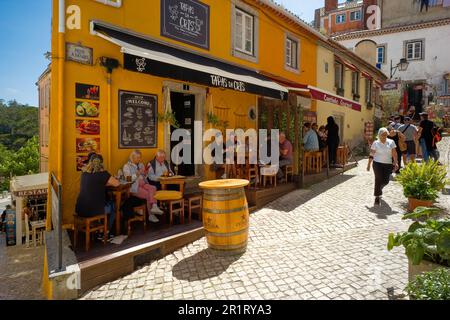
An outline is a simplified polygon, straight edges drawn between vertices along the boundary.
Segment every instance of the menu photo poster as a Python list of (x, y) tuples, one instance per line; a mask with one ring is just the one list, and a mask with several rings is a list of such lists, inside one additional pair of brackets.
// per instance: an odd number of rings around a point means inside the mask
[(76, 83), (75, 88), (76, 98), (78, 99), (82, 99), (98, 101), (100, 100), (100, 87), (96, 85), (84, 84), (80, 83)]
[(100, 121), (98, 120), (78, 119), (76, 119), (76, 129), (78, 134), (83, 135), (100, 135)]
[(83, 101), (79, 101), (77, 100), (75, 104), (75, 110), (76, 116), (81, 117), (98, 118), (100, 113), (100, 104), (97, 102)]
[(83, 168), (87, 165), (88, 155), (77, 155), (76, 160), (76, 167), (78, 172), (84, 171), (83, 170)]
[(100, 138), (77, 138), (76, 141), (76, 152), (77, 154), (82, 153), (87, 153), (94, 152), (98, 153), (100, 150)]
[(157, 117), (158, 99), (156, 95), (134, 92), (123, 91), (119, 90), (119, 149), (146, 148), (157, 148)]

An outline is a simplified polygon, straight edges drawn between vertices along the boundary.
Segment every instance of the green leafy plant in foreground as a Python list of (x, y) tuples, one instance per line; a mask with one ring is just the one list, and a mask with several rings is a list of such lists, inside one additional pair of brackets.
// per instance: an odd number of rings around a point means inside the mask
[(176, 128), (180, 128), (180, 126), (176, 118), (176, 116), (174, 112), (170, 111), (166, 111), (163, 113), (158, 113), (158, 120), (161, 122), (169, 123), (172, 127)]
[(434, 215), (440, 214), (441, 210), (439, 208), (425, 207), (420, 206), (415, 208), (415, 209), (412, 213), (406, 214), (402, 217), (403, 220), (408, 219), (419, 219), (424, 217), (428, 219), (429, 218)]
[(406, 290), (411, 298), (418, 300), (450, 300), (450, 269), (444, 268), (438, 268), (430, 272), (426, 272), (421, 274), (417, 276), (415, 280), (411, 281), (406, 288)]
[(410, 198), (414, 198), (420, 200), (434, 201), (438, 197), (438, 193), (445, 187), (447, 171), (445, 167), (439, 165), (437, 161), (428, 161), (420, 165), (414, 162), (408, 163), (405, 168), (401, 170), (399, 175), (397, 175), (396, 179), (402, 186), (405, 197)]
[(413, 265), (419, 265), (424, 258), (433, 262), (444, 265), (449, 265), (450, 257), (450, 219), (440, 220), (429, 219), (424, 222), (414, 222), (406, 232), (394, 234), (395, 233), (389, 233), (387, 248), (390, 252), (394, 247), (401, 246), (405, 247), (405, 253), (411, 261)]

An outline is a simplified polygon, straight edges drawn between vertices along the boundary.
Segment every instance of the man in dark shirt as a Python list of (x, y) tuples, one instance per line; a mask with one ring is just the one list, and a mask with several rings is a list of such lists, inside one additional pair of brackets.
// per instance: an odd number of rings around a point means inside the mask
[(420, 114), (421, 118), (421, 123), (420, 121), (418, 133), (421, 150), (424, 161), (428, 161), (430, 154), (436, 160), (435, 146), (433, 146), (433, 134), (434, 122), (428, 120), (428, 114), (424, 112)]

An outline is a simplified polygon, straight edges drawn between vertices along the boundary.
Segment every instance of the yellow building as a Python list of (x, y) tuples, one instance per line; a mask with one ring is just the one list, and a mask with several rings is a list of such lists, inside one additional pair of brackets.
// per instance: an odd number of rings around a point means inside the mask
[(36, 84), (38, 86), (39, 106), (39, 137), (40, 159), (40, 173), (48, 172), (49, 148), (49, 124), (50, 104), (51, 82), (51, 72), (49, 66), (39, 78)]
[[(277, 100), (287, 100), (288, 89), (260, 74), (274, 75), (296, 83), (316, 84), (316, 66), (317, 38), (312, 29), (302, 28), (282, 9), (267, 1), (148, 1), (95, 1), (91, 0), (73, 1), (54, 1), (53, 9), (52, 54), (52, 112), (50, 116), (50, 157), (49, 170), (56, 173), (63, 186), (63, 219), (66, 224), (71, 222), (79, 186), (80, 175), (76, 163), (91, 150), (98, 151), (104, 156), (107, 169), (114, 174), (127, 160), (132, 148), (142, 149), (145, 161), (151, 160), (158, 149), (170, 151), (169, 138), (170, 130), (168, 125), (157, 121), (147, 127), (149, 135), (140, 144), (129, 137), (137, 133), (133, 128), (127, 131), (126, 114), (119, 109), (129, 103), (136, 97), (153, 106), (150, 122), (155, 120), (155, 116), (166, 111), (170, 98), (170, 107), (178, 116), (184, 113), (184, 103), (192, 105), (181, 124), (182, 128), (193, 129), (194, 120), (203, 120), (203, 129), (208, 128), (207, 114), (211, 112), (228, 121), (229, 127), (257, 128), (257, 120), (248, 116), (249, 112), (257, 107), (259, 96)], [(189, 177), (212, 178), (213, 174), (201, 165), (185, 169)], [(82, 120), (92, 126), (94, 135), (81, 134), (79, 126)], [(286, 52), (286, 43), (290, 44), (290, 54)], [(65, 6), (60, 14), (59, 5)]]
[[(169, 122), (160, 120), (173, 113), (181, 127), (196, 135), (213, 126), (211, 114), (228, 128), (241, 129), (278, 128), (284, 130), (294, 143), (295, 153), (299, 150), (301, 131), (297, 110), (299, 106), (309, 108), (308, 119), (314, 118), (321, 124), (328, 114), (341, 113), (352, 131), (344, 129), (344, 140), (363, 132), (363, 122), (373, 117), (373, 111), (361, 105), (361, 111), (352, 110), (333, 93), (334, 54), (336, 45), (294, 15), (268, 0), (53, 0), (52, 41), (49, 172), (54, 174), (62, 188), (61, 209), (62, 225), (72, 225), (80, 181), (80, 164), (91, 150), (103, 155), (107, 170), (114, 175), (128, 160), (130, 152), (134, 149), (141, 149), (145, 163), (154, 158), (157, 149), (164, 149), (170, 158), (172, 128)], [(202, 180), (216, 178), (216, 174), (208, 165), (180, 165), (180, 174), (188, 177), (188, 183), (196, 184)], [(370, 74), (378, 73), (351, 53), (345, 53), (343, 58), (348, 58)], [(47, 294), (51, 296), (52, 286), (44, 280)], [(47, 221), (51, 230), (52, 213), (49, 209)], [(323, 61), (329, 62), (328, 73), (323, 70)], [(192, 150), (203, 142), (193, 140)], [(195, 121), (202, 121), (201, 127), (195, 127)], [(323, 98), (326, 92), (333, 100)], [(44, 276), (48, 276), (48, 262)]]

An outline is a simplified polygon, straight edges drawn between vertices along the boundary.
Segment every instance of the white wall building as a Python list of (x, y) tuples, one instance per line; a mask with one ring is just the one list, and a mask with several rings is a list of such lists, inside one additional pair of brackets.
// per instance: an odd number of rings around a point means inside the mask
[(419, 110), (425, 105), (432, 101), (442, 102), (447, 105), (450, 100), (445, 98), (450, 92), (450, 18), (433, 21), (367, 31), (360, 31), (349, 33), (333, 38), (349, 49), (353, 49), (363, 40), (373, 40), (377, 46), (377, 59), (378, 65), (389, 78), (391, 74), (391, 60), (394, 67), (399, 63), (401, 58), (406, 58), (409, 63), (407, 71), (396, 70), (392, 80), (402, 80), (406, 104), (416, 106)]

